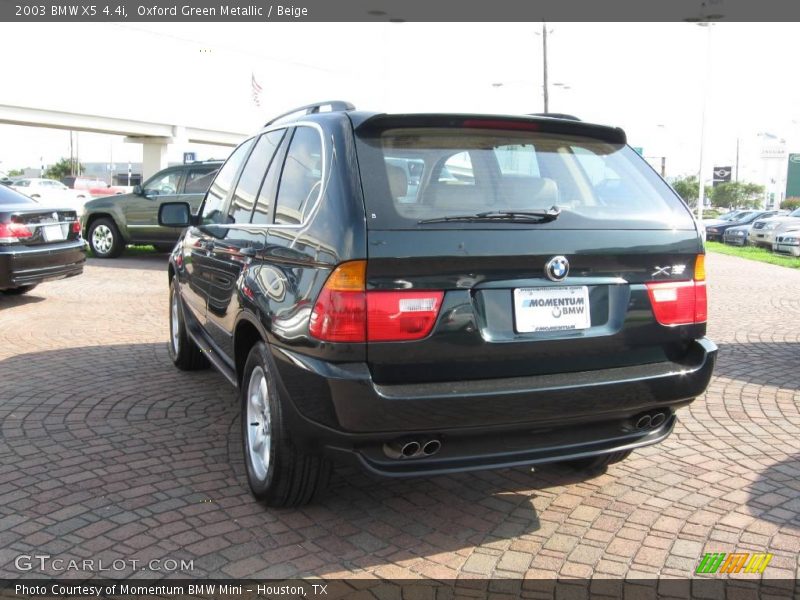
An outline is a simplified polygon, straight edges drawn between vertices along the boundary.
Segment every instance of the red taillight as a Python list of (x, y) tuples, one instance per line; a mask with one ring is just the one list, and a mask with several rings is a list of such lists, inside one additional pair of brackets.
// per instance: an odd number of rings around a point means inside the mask
[(646, 285), (655, 317), (660, 324), (668, 326), (701, 323), (707, 321), (707, 299), (704, 264), (704, 255), (699, 255), (696, 261), (694, 273), (695, 277), (692, 281), (669, 282), (651, 282)]
[(368, 317), (367, 336), (369, 341), (396, 341), (420, 339), (428, 335), (432, 329), (438, 315), (444, 293), (440, 291), (427, 291), (405, 290), (403, 291), (371, 291), (367, 293), (367, 313)]
[(12, 223), (0, 223), (0, 243), (13, 243), (18, 241), (20, 239), (32, 237), (32, 232), (23, 224), (11, 222)]
[(80, 222), (78, 221), (74, 221), (71, 226), (71, 232), (76, 234), (80, 234), (81, 233), (81, 229)]
[(330, 275), (319, 295), (310, 318), (309, 332), (314, 337), (321, 340), (333, 342), (366, 342), (366, 302), (365, 283), (366, 261), (353, 261), (339, 265)]
[(366, 291), (366, 261), (352, 261), (338, 266), (329, 277), (319, 295), (310, 318), (309, 332), (314, 337), (323, 341), (338, 342), (397, 341), (420, 339), (428, 335), (432, 329), (438, 315), (444, 292), (408, 290), (398, 291)]

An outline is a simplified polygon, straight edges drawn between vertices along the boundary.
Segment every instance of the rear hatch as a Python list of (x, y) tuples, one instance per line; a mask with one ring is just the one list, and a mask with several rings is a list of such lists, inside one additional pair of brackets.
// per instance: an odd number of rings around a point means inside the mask
[(405, 383), (486, 379), (584, 371), (684, 359), (693, 340), (705, 333), (705, 295), (702, 270), (702, 243), (689, 210), (642, 158), (626, 145), (625, 133), (618, 129), (554, 119), (418, 115), (379, 115), (356, 126), (357, 152), (363, 188), (368, 231), (367, 300), (369, 313), (367, 361), (377, 383)]

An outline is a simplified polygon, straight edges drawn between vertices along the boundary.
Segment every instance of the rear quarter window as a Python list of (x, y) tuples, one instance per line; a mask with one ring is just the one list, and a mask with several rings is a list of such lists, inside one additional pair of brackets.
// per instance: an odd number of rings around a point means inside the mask
[[(626, 145), (578, 135), (545, 132), (444, 127), (386, 129), (357, 136), (357, 147), (369, 227), (399, 229), (425, 227), (420, 221), (492, 211), (518, 211), (547, 209), (557, 205), (562, 212), (558, 220), (536, 226), (552, 228), (651, 229), (695, 229), (694, 222), (687, 208), (642, 158)], [(487, 223), (460, 223), (442, 225), (460, 227), (483, 226)], [(416, 178), (411, 178), (408, 167), (415, 164)], [(505, 222), (497, 226), (514, 226)]]

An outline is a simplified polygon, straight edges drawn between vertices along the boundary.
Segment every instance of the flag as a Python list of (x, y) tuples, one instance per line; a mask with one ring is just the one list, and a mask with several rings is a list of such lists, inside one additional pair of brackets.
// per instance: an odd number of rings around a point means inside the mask
[(258, 83), (253, 73), (251, 73), (251, 88), (252, 98), (255, 105), (259, 107), (261, 106), (261, 98), (262, 88)]

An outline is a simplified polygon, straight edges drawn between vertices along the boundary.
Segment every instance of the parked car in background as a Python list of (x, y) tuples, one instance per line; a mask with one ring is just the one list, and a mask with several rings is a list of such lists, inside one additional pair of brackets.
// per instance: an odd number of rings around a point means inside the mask
[(706, 239), (710, 241), (721, 241), (724, 233), (728, 228), (743, 225), (748, 225), (757, 219), (771, 216), (777, 213), (777, 210), (766, 211), (760, 210), (755, 210), (751, 211), (744, 211), (731, 220), (713, 224), (706, 226)]
[(741, 246), (747, 245), (748, 237), (752, 227), (752, 224), (747, 224), (745, 225), (734, 226), (726, 229), (723, 235), (723, 242), (727, 244)]
[(800, 224), (800, 208), (786, 214), (777, 214), (768, 218), (762, 218), (753, 223), (753, 227), (750, 238), (750, 243), (763, 248), (772, 249), (776, 231), (780, 226), (786, 223), (796, 223)]
[(774, 235), (774, 241), (772, 247), (773, 252), (785, 254), (789, 254), (795, 257), (800, 257), (800, 225), (795, 229), (790, 228), (784, 231), (777, 231)]
[(85, 258), (85, 245), (81, 237), (79, 221), (75, 210), (71, 208), (46, 208), (36, 201), (5, 186), (0, 186), (0, 292), (7, 294), (24, 294), (42, 282), (82, 274)]
[(702, 222), (703, 226), (707, 226), (722, 223), (728, 223), (733, 221), (737, 218), (745, 215), (745, 213), (753, 212), (754, 211), (740, 210), (734, 210), (719, 216), (715, 218), (705, 219), (704, 218)]
[(61, 179), (62, 183), (71, 189), (89, 192), (90, 197), (102, 197), (112, 195), (119, 195), (132, 192), (133, 186), (112, 186), (102, 179), (83, 176), (68, 176)]
[(665, 440), (676, 424), (676, 411), (707, 389), (718, 349), (706, 336), (706, 290), (703, 242), (690, 210), (627, 141), (622, 129), (554, 117), (433, 114), (417, 115), (358, 112), (338, 101), (325, 113), (315, 105), (274, 120), (235, 149), (214, 180), (197, 215), (182, 201), (161, 204), (160, 223), (185, 230), (169, 259), (170, 358), (179, 369), (191, 370), (213, 365), (238, 389), (245, 468), (253, 495), (273, 506), (304, 504), (323, 488), (334, 458), (387, 477), (426, 476), (560, 461), (591, 472), (625, 459), (633, 449)]
[(13, 180), (11, 187), (15, 190), (31, 198), (44, 207), (68, 207), (76, 211), (79, 217), (83, 210), (85, 202), (92, 197), (86, 190), (72, 190), (57, 180), (45, 178), (22, 178)]
[(131, 193), (94, 199), (87, 202), (81, 219), (83, 232), (95, 256), (99, 258), (114, 258), (120, 255), (127, 243), (153, 244), (160, 251), (170, 251), (181, 234), (181, 228), (160, 227), (158, 223), (158, 208), (165, 202), (183, 201), (188, 203), (195, 211), (199, 207), (211, 181), (223, 162), (215, 160), (185, 164), (169, 167), (157, 173), (139, 186), (135, 186)]

